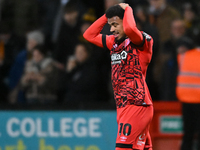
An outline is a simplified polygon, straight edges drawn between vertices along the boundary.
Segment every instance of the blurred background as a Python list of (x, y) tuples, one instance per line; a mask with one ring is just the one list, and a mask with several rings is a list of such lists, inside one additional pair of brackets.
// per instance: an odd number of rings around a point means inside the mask
[[(127, 3), (132, 7), (138, 29), (147, 33), (153, 37), (154, 42), (152, 59), (147, 72), (146, 80), (154, 103), (155, 113), (150, 130), (155, 150), (199, 150), (200, 136), (200, 50), (200, 4), (200, 0), (84, 0), (0, 0), (0, 123), (0, 150), (96, 150), (107, 150), (114, 149), (117, 129), (115, 109), (110, 73), (110, 55), (108, 50), (100, 48), (86, 41), (82, 36), (85, 30), (97, 19), (102, 16), (110, 6), (123, 2)], [(107, 23), (102, 30), (102, 34), (111, 34)]]

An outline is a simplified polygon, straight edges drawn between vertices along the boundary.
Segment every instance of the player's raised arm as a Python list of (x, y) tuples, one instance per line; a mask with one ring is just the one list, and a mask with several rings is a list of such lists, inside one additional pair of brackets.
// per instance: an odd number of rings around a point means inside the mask
[(119, 5), (125, 10), (124, 15), (123, 22), (123, 26), (125, 34), (129, 37), (132, 43), (139, 46), (143, 43), (143, 36), (141, 32), (137, 29), (135, 21), (133, 14), (132, 8), (127, 4), (125, 3), (120, 3)]
[(107, 19), (105, 15), (104, 15), (97, 20), (87, 29), (83, 35), (84, 38), (88, 41), (100, 47), (103, 47), (102, 38), (103, 35), (101, 34), (100, 33), (104, 26), (107, 22)]

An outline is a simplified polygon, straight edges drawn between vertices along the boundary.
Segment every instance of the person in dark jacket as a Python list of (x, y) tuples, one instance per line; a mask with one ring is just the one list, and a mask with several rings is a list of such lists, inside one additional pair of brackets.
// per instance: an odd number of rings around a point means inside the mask
[(1, 99), (0, 102), (7, 103), (8, 94), (9, 90), (8, 85), (8, 81), (9, 71), (11, 67), (14, 62), (15, 58), (17, 55), (25, 45), (25, 41), (12, 32), (10, 26), (8, 26), (4, 21), (0, 22), (0, 92), (1, 90), (0, 95)]
[(65, 103), (70, 102), (68, 101), (79, 102), (93, 102), (98, 101), (98, 98), (100, 98), (99, 88), (98, 88), (100, 84), (99, 81), (99, 72), (97, 67), (92, 58), (92, 54), (90, 49), (86, 44), (82, 43), (81, 44), (77, 44), (75, 48), (75, 52), (74, 57), (72, 56), (68, 59), (67, 66), (66, 65), (68, 83), (67, 81), (67, 90), (65, 98)]
[(160, 87), (163, 87), (161, 88), (160, 89), (161, 97), (160, 97), (162, 100), (173, 101), (177, 100), (176, 91), (176, 86), (178, 71), (177, 55), (181, 53), (183, 53), (189, 50), (194, 48), (195, 45), (194, 44), (193, 40), (187, 37), (181, 37), (179, 40), (178, 39), (174, 48), (174, 52), (171, 52), (171, 54), (167, 61), (163, 64), (163, 66), (161, 76), (161, 82)]
[[(159, 91), (158, 99), (163, 100), (175, 100), (174, 98), (175, 95), (171, 97), (169, 97), (169, 94), (167, 94), (164, 87), (165, 87), (165, 83), (163, 83), (169, 81), (164, 79), (166, 78), (167, 80), (169, 76), (164, 76), (166, 75), (162, 73), (167, 70), (163, 69), (167, 62), (172, 59), (176, 58), (177, 54), (176, 49), (179, 39), (185, 36), (185, 26), (183, 20), (179, 19), (177, 19), (173, 21), (171, 25), (171, 38), (162, 45), (162, 47), (159, 52), (155, 61), (155, 65), (156, 64), (153, 69), (153, 73), (156, 84), (157, 82), (158, 88), (158, 93)], [(175, 68), (174, 68), (175, 70), (177, 69)], [(166, 93), (167, 95), (167, 96), (165, 95)], [(174, 85), (173, 87), (175, 88)], [(174, 61), (173, 63), (175, 63)], [(162, 70), (166, 70), (164, 71)]]
[(64, 9), (63, 20), (60, 29), (55, 46), (55, 50), (53, 55), (55, 60), (64, 65), (66, 61), (66, 58), (73, 54), (73, 51), (75, 46), (78, 42), (79, 28), (79, 19), (80, 21), (79, 14), (80, 16), (77, 4), (72, 2), (68, 2), (70, 3), (67, 3)]

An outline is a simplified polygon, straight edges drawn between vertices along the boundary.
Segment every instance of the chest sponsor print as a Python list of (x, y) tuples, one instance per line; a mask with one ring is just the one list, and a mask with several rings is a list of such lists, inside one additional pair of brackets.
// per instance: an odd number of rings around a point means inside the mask
[(127, 53), (124, 49), (121, 53), (113, 53), (111, 56), (111, 63), (112, 65), (116, 64), (120, 64), (121, 62), (121, 60), (125, 60), (127, 57)]

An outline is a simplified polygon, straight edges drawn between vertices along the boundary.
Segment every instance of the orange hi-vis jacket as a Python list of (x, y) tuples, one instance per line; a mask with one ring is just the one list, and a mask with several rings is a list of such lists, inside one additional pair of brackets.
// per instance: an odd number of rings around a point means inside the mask
[(190, 50), (183, 54), (178, 54), (179, 73), (177, 77), (177, 82), (176, 93), (177, 97), (181, 102), (188, 103), (200, 103), (200, 48), (197, 48)]

